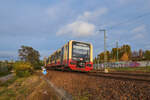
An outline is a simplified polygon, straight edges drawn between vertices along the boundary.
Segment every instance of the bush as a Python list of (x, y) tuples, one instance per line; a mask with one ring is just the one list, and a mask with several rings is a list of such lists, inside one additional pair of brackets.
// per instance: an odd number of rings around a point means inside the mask
[(4, 76), (10, 73), (10, 69), (8, 68), (8, 64), (7, 64), (3, 62), (1, 62), (0, 65), (0, 76)]
[(0, 72), (8, 72), (8, 67), (6, 66), (0, 66)]
[(26, 62), (16, 62), (14, 65), (14, 71), (15, 71), (17, 76), (21, 77), (25, 77), (31, 75), (33, 71), (33, 67), (30, 63)]
[(38, 62), (36, 62), (31, 65), (33, 66), (35, 70), (37, 70), (41, 69), (41, 64)]

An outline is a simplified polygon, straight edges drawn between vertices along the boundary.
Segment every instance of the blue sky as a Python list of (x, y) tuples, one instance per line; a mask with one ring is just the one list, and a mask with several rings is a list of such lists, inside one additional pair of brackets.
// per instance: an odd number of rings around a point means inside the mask
[[(93, 43), (94, 49), (94, 56), (103, 51), (104, 44), (103, 41), (103, 32), (97, 31), (100, 29), (107, 29), (107, 49), (110, 50), (115, 46), (116, 41), (119, 41), (119, 46), (124, 44), (128, 44), (132, 46), (132, 50), (137, 50), (141, 48), (145, 50), (146, 49), (150, 49), (150, 15), (146, 14), (150, 12), (150, 0), (0, 0), (0, 60), (3, 60), (17, 58), (18, 54), (17, 52), (21, 45), (31, 46), (35, 49), (39, 51), (41, 55), (41, 58), (49, 55), (70, 40), (77, 40), (89, 42)], [(139, 18), (136, 17), (142, 15), (144, 16)], [(123, 22), (124, 23), (119, 25), (117, 24)], [(114, 26), (111, 28), (109, 27)]]

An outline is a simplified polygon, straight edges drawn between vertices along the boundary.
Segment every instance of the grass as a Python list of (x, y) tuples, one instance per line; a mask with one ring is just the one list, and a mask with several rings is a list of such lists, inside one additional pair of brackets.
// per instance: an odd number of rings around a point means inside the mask
[(12, 73), (10, 72), (0, 72), (0, 77), (6, 76), (7, 75)]
[[(0, 83), (0, 100), (11, 100), (15, 100), (16, 94), (15, 95), (15, 90), (7, 88), (9, 87), (7, 86), (9, 86), (15, 82), (18, 78), (19, 77), (13, 77), (13, 78), (3, 83)], [(10, 98), (11, 98), (12, 99), (10, 99)]]
[(0, 100), (16, 100), (16, 96), (22, 94), (24, 94), (24, 92), (26, 88), (27, 87), (21, 87), (22, 82), (27, 78), (20, 78), (16, 76), (13, 77), (13, 78), (3, 83), (0, 83)]
[[(54, 92), (52, 91), (49, 93), (50, 90), (46, 82), (45, 81), (40, 79), (38, 75), (33, 74), (28, 77), (21, 77), (15, 76), (11, 79), (3, 83), (0, 83), (0, 100), (48, 100), (50, 99), (45, 99), (45, 97), (49, 98), (49, 94), (51, 94)], [(53, 96), (52, 100), (57, 100), (55, 96), (51, 95)], [(43, 92), (44, 92), (47, 91), (48, 93), (48, 95), (43, 94)], [(41, 99), (38, 98), (40, 97)]]
[(109, 68), (109, 71), (123, 71), (136, 72), (136, 71), (143, 72), (150, 72), (150, 66), (146, 66), (148, 67), (123, 67), (113, 68)]
[(15, 76), (11, 79), (6, 81), (7, 82), (1, 83), (0, 84), (0, 88), (1, 86), (6, 87), (10, 85), (15, 82), (15, 80), (19, 77)]

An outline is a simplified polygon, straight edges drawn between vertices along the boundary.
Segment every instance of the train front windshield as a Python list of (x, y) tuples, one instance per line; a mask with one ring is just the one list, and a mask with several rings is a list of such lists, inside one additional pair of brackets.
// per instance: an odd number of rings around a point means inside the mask
[(73, 42), (72, 45), (72, 59), (77, 61), (81, 59), (82, 59), (87, 62), (91, 61), (90, 60), (90, 45), (85, 43), (77, 42)]

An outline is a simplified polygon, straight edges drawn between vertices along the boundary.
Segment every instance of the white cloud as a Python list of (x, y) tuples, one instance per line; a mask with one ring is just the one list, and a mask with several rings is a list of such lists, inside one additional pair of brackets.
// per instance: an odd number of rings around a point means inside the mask
[(82, 15), (78, 16), (78, 18), (76, 19), (81, 20), (87, 21), (90, 20), (94, 20), (99, 17), (105, 14), (106, 12), (107, 14), (108, 9), (106, 8), (101, 8), (99, 9), (98, 9), (92, 12), (88, 11), (85, 11)]
[(138, 26), (132, 30), (131, 29), (131, 33), (133, 33), (134, 37), (133, 36), (133, 40), (144, 39), (146, 35), (147, 31), (146, 33), (146, 26), (145, 25), (141, 25), (139, 26)]
[(66, 25), (61, 28), (60, 29), (56, 34), (58, 35), (62, 35), (67, 34), (71, 35), (75, 37), (83, 37), (90, 36), (96, 34), (95, 30), (96, 26), (88, 21), (92, 21), (97, 20), (97, 18), (101, 16), (107, 12), (107, 8), (101, 8), (99, 9), (98, 9), (92, 12), (88, 11), (86, 11), (82, 14), (78, 16), (76, 20), (71, 23), (70, 23)]
[(89, 36), (93, 34), (95, 30), (95, 25), (82, 21), (76, 21), (72, 23), (65, 26), (59, 31), (58, 32), (57, 34), (60, 35), (64, 34), (68, 34), (72, 35), (76, 37), (80, 37)]
[(138, 34), (136, 34), (134, 38), (133, 36), (133, 39), (143, 39), (144, 37), (144, 35), (140, 33)]
[(135, 28), (130, 32), (135, 33), (137, 33), (142, 32), (142, 33), (146, 31), (145, 27), (147, 27), (145, 25), (141, 25)]
[(69, 2), (66, 0), (61, 2), (60, 2), (53, 5), (48, 6), (45, 10), (46, 16), (50, 18), (52, 20), (57, 20), (65, 16), (66, 16), (66, 13), (67, 15), (69, 11), (71, 14), (71, 7), (69, 6)]

